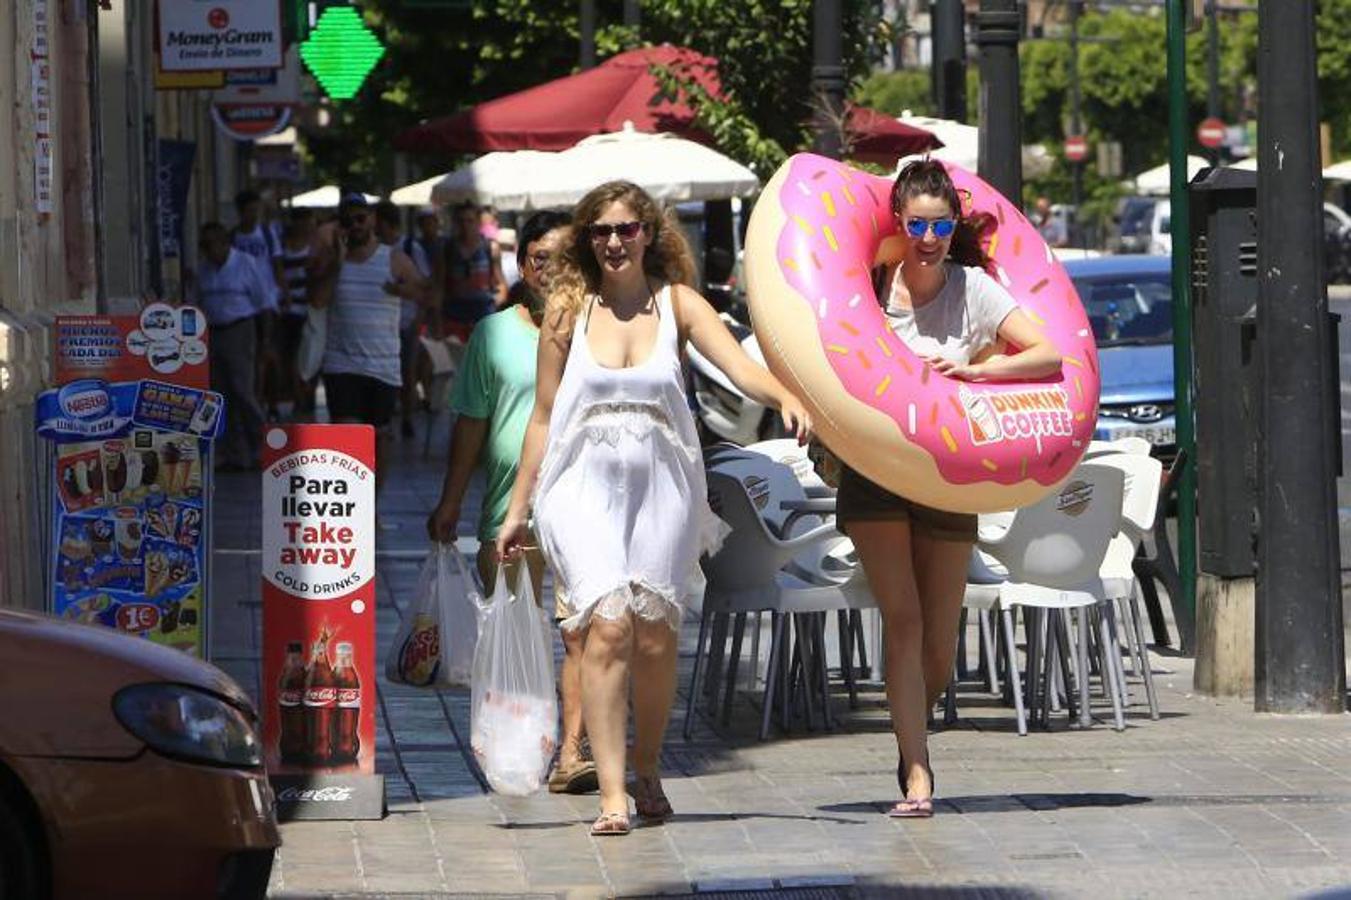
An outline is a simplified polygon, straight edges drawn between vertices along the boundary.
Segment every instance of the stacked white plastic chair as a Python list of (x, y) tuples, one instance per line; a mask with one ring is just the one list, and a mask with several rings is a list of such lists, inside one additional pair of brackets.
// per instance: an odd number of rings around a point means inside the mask
[[(772, 621), (768, 671), (760, 735), (767, 738), (775, 699), (785, 708), (781, 718), (788, 720), (790, 652), (798, 661), (804, 684), (803, 698), (809, 723), (813, 720), (812, 696), (819, 687), (824, 725), (830, 727), (823, 630), (819, 616), (807, 615), (870, 604), (867, 592), (845, 591), (846, 582), (817, 582), (785, 570), (799, 556), (810, 561), (806, 569), (821, 568), (820, 560), (840, 544), (841, 535), (816, 513), (791, 469), (762, 455), (737, 448), (712, 448), (706, 455), (711, 504), (732, 529), (719, 552), (703, 562), (708, 583), (686, 714), (685, 733), (689, 737), (709, 631), (715, 618), (770, 611)], [(724, 712), (729, 709), (744, 622), (743, 617), (733, 639)], [(790, 615), (797, 620), (797, 653), (789, 647), (787, 629)], [(715, 634), (712, 646), (722, 646)]]
[[(1038, 697), (1043, 699), (1041, 718), (1047, 719), (1057, 666), (1062, 683), (1069, 685), (1068, 656), (1075, 655), (1079, 723), (1085, 726), (1091, 723), (1088, 690), (1089, 614), (1097, 612), (1099, 667), (1111, 702), (1117, 731), (1125, 728), (1119, 660), (1112, 662), (1117, 640), (1114, 616), (1099, 572), (1109, 545), (1121, 526), (1124, 477), (1120, 469), (1089, 462), (1081, 464), (1062, 487), (1034, 505), (1015, 511), (1005, 530), (980, 535), (977, 547), (1003, 567), (979, 572), (978, 583), (968, 581), (964, 605), (977, 610), (998, 610), (1002, 619), (1009, 678), (1017, 709), (1019, 734), (1026, 734), (1027, 723), (1019, 689), (1012, 617), (1015, 606), (1044, 613), (1026, 617), (1028, 709), (1036, 718)], [(1066, 611), (1077, 611), (1078, 641), (1070, 641)]]

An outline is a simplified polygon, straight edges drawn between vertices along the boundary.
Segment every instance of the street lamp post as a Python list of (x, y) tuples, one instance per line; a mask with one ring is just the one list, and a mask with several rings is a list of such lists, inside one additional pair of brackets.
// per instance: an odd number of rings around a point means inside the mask
[(580, 43), (580, 68), (584, 70), (592, 68), (596, 65), (596, 9), (595, 0), (581, 0), (579, 21)]
[[(1070, 118), (1070, 131), (1076, 136), (1082, 137), (1081, 97), (1079, 75), (1079, 20), (1083, 7), (1083, 0), (1069, 0), (1070, 53), (1069, 62)], [(1084, 159), (1071, 161), (1072, 181), (1072, 203), (1074, 211), (1070, 221), (1070, 242), (1073, 247), (1081, 245), (1079, 224), (1083, 195)]]
[(1258, 100), (1262, 115), (1258, 173), (1257, 342), (1260, 424), (1258, 435), (1258, 523), (1255, 656), (1255, 706), (1260, 711), (1341, 713), (1345, 705), (1345, 661), (1335, 487), (1338, 416), (1331, 327), (1323, 273), (1320, 150), (1318, 130), (1314, 0), (1285, 0), (1258, 4)]
[[(1207, 28), (1207, 56), (1208, 92), (1207, 109), (1209, 118), (1213, 120), (1221, 120), (1219, 80), (1220, 37), (1218, 23), (1218, 0), (1206, 0)], [(1221, 147), (1217, 146), (1208, 149), (1209, 159), (1212, 165), (1220, 165)]]
[(979, 175), (1015, 204), (1022, 207), (1021, 136), (1021, 106), (1019, 84), (1018, 44), (1020, 35), (1020, 19), (1016, 0), (981, 0), (977, 21), (977, 41), (980, 51), (980, 87)]
[(967, 122), (966, 90), (965, 13), (962, 0), (934, 0), (931, 9), (933, 52), (933, 92), (939, 117), (959, 122)]
[(813, 58), (811, 96), (813, 100), (815, 133), (814, 148), (818, 154), (837, 159), (841, 157), (843, 148), (845, 79), (842, 58), (842, 35), (843, 21), (840, 0), (816, 0), (813, 4)]

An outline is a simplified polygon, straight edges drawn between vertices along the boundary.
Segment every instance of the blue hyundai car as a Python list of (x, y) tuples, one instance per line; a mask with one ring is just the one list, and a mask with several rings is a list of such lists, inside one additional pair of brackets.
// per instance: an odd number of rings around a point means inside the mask
[(1066, 261), (1065, 266), (1087, 311), (1098, 347), (1102, 380), (1100, 406), (1095, 438), (1108, 441), (1129, 436), (1142, 437), (1154, 445), (1154, 455), (1170, 461), (1176, 452), (1173, 370), (1171, 260), (1165, 255), (1114, 255)]

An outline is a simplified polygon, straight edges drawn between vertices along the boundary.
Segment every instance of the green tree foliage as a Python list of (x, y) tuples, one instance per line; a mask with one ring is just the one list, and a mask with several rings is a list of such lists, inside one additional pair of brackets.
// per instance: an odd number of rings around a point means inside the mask
[(1331, 124), (1334, 158), (1340, 159), (1351, 152), (1351, 0), (1319, 0), (1316, 33), (1318, 54), (1319, 97), (1321, 119)]
[[(932, 77), (928, 68), (874, 73), (864, 80), (854, 93), (853, 98), (858, 104), (899, 117), (908, 109), (915, 116), (937, 116), (937, 109), (932, 89)], [(979, 69), (972, 61), (968, 66), (966, 79), (967, 121), (973, 124), (977, 123), (979, 102)]]
[[(320, 180), (357, 181), (375, 189), (390, 184), (389, 139), (402, 128), (575, 72), (579, 54), (579, 3), (529, 0), (465, 0), (464, 10), (421, 9), (396, 0), (362, 0), (364, 18), (389, 48), (386, 57), (355, 101), (336, 105), (334, 125), (308, 141), (311, 164)], [(811, 107), (807, 89), (811, 72), (811, 0), (643, 0), (641, 35), (622, 25), (622, 0), (597, 0), (597, 48), (600, 59), (640, 44), (675, 43), (719, 59), (726, 102), (695, 94), (701, 123), (723, 151), (760, 169), (776, 165), (788, 152), (808, 144)], [(889, 32), (871, 0), (846, 0), (844, 62), (851, 86), (870, 71), (888, 40)], [(437, 159), (434, 167), (450, 167), (457, 159)]]

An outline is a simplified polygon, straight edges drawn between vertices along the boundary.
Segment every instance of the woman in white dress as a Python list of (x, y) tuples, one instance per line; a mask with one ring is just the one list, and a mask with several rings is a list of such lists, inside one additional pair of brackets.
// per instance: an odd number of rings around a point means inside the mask
[(683, 606), (699, 604), (703, 585), (698, 558), (716, 547), (724, 527), (710, 511), (700, 449), (683, 386), (682, 349), (688, 339), (749, 396), (780, 411), (787, 429), (805, 442), (810, 424), (803, 406), (771, 374), (745, 354), (704, 298), (691, 287), (695, 265), (677, 222), (636, 185), (612, 181), (591, 191), (575, 209), (572, 233), (553, 272), (539, 346), (536, 399), (509, 508), (497, 539), (498, 554), (511, 559), (529, 539), (528, 515), (533, 497), (535, 531), (556, 575), (569, 614), (561, 628), (583, 632), (582, 707), (600, 782), (601, 814), (591, 827), (594, 834), (626, 834), (629, 830), (625, 746), (630, 679), (635, 720), (633, 796), (639, 816), (660, 821), (673, 814), (661, 786), (658, 758), (675, 691), (676, 644)]

